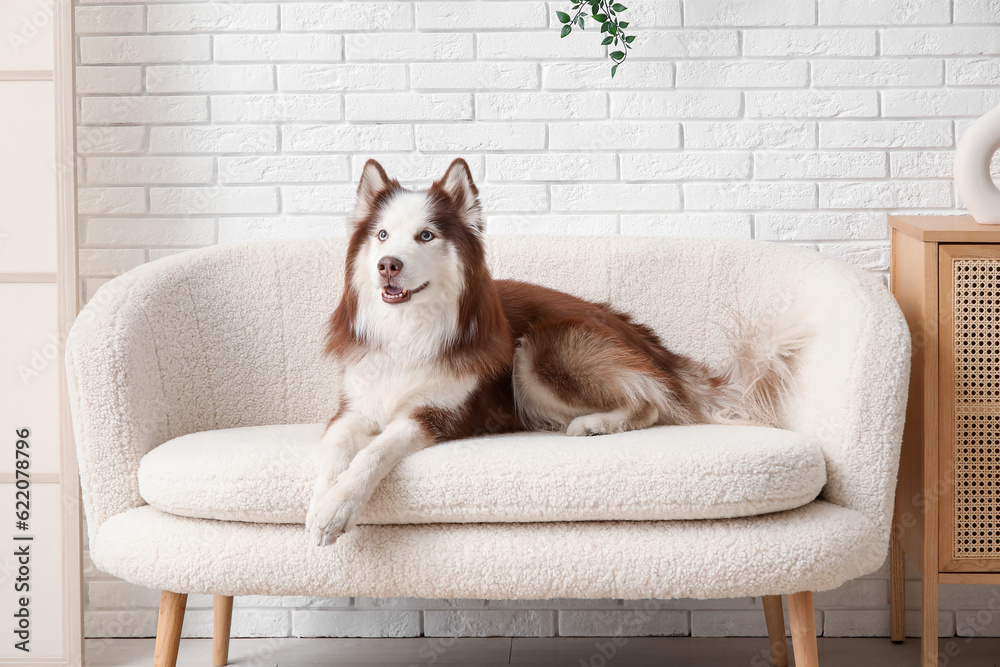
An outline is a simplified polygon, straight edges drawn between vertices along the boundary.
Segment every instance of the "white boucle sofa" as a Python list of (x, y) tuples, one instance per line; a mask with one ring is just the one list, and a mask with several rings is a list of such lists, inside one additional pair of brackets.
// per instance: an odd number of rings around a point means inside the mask
[(490, 237), (488, 254), (494, 276), (531, 281), (613, 304), (654, 327), (670, 348), (717, 365), (725, 359), (737, 317), (752, 321), (792, 307), (813, 331), (800, 357), (785, 430), (743, 426), (671, 426), (587, 439), (539, 433), (492, 436), (440, 444), (405, 459), (384, 482), (358, 527), (329, 547), (311, 546), (302, 524), (312, 482), (314, 446), (335, 408), (337, 374), (322, 352), (327, 319), (341, 295), (346, 243), (338, 240), (262, 242), (194, 250), (146, 264), (104, 285), (80, 314), (67, 343), (68, 377), (91, 554), (97, 568), (136, 584), (163, 591), (155, 664), (173, 665), (187, 593), (216, 594), (216, 664), (225, 664), (233, 594), (512, 599), (569, 598), (714, 598), (763, 595), (776, 663), (785, 661), (781, 597), (787, 593), (793, 641), (799, 667), (817, 664), (811, 591), (831, 589), (881, 566), (887, 550), (910, 359), (909, 330), (880, 279), (812, 250), (753, 241), (616, 238)]

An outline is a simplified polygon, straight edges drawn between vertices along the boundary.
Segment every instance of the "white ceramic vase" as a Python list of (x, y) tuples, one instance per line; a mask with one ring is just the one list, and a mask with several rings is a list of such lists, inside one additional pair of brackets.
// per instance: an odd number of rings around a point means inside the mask
[(954, 176), (957, 189), (962, 201), (977, 222), (983, 224), (1000, 224), (1000, 190), (994, 182), (990, 172), (991, 157), (1000, 147), (1000, 104), (998, 106), (975, 121), (966, 131), (959, 142), (955, 153)]

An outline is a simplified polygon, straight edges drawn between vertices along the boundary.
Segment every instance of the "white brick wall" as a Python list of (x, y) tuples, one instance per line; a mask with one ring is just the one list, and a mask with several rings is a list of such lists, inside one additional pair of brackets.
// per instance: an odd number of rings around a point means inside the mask
[[(614, 80), (594, 30), (559, 40), (552, 1), (412, 1), (218, 2), (77, 0), (81, 265), (85, 298), (110, 277), (142, 263), (191, 247), (259, 238), (342, 235), (360, 166), (374, 156), (406, 182), (426, 185), (457, 154), (466, 157), (480, 183), (492, 233), (640, 234), (754, 237), (811, 247), (883, 274), (888, 269), (886, 215), (891, 212), (948, 213), (961, 211), (950, 177), (955, 140), (973, 118), (1000, 102), (1000, 3), (978, 0), (633, 0), (629, 4), (635, 49)], [(761, 635), (764, 631), (760, 600), (681, 601), (540, 601), (317, 599), (239, 599), (233, 625), (237, 635), (593, 635), (630, 634)], [(87, 635), (150, 635), (155, 628), (156, 594), (113, 580), (88, 566)], [(817, 597), (819, 627), (829, 636), (887, 634), (887, 576), (884, 570)], [(946, 586), (942, 591), (941, 635), (1000, 634), (1000, 622), (979, 619), (994, 589)], [(209, 633), (209, 598), (193, 597), (185, 631), (193, 636)], [(919, 588), (910, 572), (908, 626), (918, 632)]]

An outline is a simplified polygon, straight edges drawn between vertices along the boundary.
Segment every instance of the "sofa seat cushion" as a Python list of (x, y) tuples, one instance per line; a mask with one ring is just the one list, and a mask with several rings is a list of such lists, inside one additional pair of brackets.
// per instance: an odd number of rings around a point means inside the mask
[[(525, 433), (484, 437), (441, 443), (405, 458), (383, 481), (358, 523), (381, 524), (710, 519), (750, 516), (797, 508), (814, 500), (826, 482), (826, 466), (818, 443), (795, 432), (763, 427), (702, 425), (661, 427), (584, 439), (549, 433)], [(161, 511), (188, 517), (266, 523), (304, 523), (316, 471), (318, 447), (324, 424), (248, 427), (192, 433), (161, 444), (143, 457), (139, 470), (139, 488), (144, 501)]]

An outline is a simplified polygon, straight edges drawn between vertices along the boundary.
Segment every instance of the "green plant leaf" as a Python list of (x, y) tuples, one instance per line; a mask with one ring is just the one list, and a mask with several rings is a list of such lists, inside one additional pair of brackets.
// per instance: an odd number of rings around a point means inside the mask
[(608, 55), (613, 62), (612, 77), (616, 74), (618, 68), (627, 57), (635, 36), (625, 34), (625, 30), (630, 24), (626, 21), (619, 21), (619, 14), (628, 9), (625, 5), (614, 0), (570, 0), (572, 12), (555, 11), (557, 18), (562, 25), (560, 35), (563, 38), (567, 37), (574, 28), (585, 29), (586, 17), (583, 12), (589, 5), (594, 21), (599, 24), (600, 33), (605, 34), (600, 45), (623, 50), (611, 51)]

